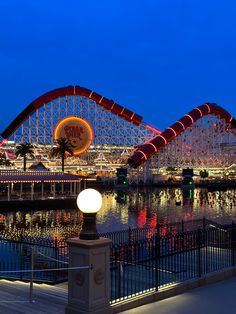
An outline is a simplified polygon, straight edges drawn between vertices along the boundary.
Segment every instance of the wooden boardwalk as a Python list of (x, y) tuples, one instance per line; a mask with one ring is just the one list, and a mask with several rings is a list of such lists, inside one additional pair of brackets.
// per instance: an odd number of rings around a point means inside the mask
[(29, 283), (26, 283), (18, 281), (14, 281), (0, 280), (0, 313), (9, 314), (64, 314), (67, 303), (67, 299), (68, 291), (67, 283), (64, 283), (52, 286), (44, 284), (33, 284), (33, 302), (30, 302), (30, 289)]

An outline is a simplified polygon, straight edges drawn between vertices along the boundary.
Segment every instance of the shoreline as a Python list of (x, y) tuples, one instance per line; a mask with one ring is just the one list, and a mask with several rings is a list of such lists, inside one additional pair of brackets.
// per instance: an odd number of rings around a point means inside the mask
[(44, 199), (33, 199), (35, 200), (27, 199), (14, 199), (7, 201), (9, 200), (0, 200), (0, 208), (2, 212), (4, 211), (8, 211), (13, 209), (26, 210), (26, 211), (30, 209), (56, 209), (62, 208), (66, 209), (77, 208), (76, 201), (76, 197), (72, 198), (66, 198)]
[[(18, 199), (16, 198), (8, 200), (6, 199), (0, 200), (0, 207), (1, 211), (9, 211), (9, 209), (16, 209), (23, 210), (36, 209), (34, 208), (41, 209), (61, 208), (68, 209), (73, 208), (77, 208), (76, 199), (76, 195), (72, 197), (67, 196), (63, 197), (48, 198), (40, 199), (42, 198), (30, 199)], [(101, 191), (107, 190), (120, 191), (128, 192), (131, 188), (132, 190), (139, 189), (162, 188), (181, 188), (181, 182), (161, 182), (153, 184), (138, 184), (126, 186), (122, 187), (122, 186), (117, 187), (114, 185), (109, 185), (104, 182), (97, 183), (97, 182), (91, 183), (86, 187), (92, 188), (96, 188)], [(209, 190), (209, 192), (220, 191), (225, 191), (231, 188), (236, 188), (236, 181), (211, 182), (201, 182), (195, 183), (195, 188), (205, 188)]]

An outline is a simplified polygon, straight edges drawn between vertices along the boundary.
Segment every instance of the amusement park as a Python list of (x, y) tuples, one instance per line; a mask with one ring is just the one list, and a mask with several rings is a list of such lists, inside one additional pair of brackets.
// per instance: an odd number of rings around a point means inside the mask
[[(87, 313), (117, 313), (136, 306), (135, 299), (139, 295), (147, 303), (151, 295), (167, 288), (176, 293), (174, 286), (194, 279), (200, 282), (203, 277), (225, 268), (236, 267), (235, 223), (236, 215), (236, 119), (226, 110), (217, 104), (208, 102), (195, 107), (163, 130), (147, 123), (141, 115), (89, 89), (78, 86), (68, 86), (52, 90), (36, 98), (1, 131), (0, 156), (0, 272), (0, 278), (30, 282), (29, 304), (33, 299), (33, 282), (55, 285), (58, 294), (58, 284), (68, 283), (68, 302), (66, 313), (83, 313), (73, 309), (80, 304), (86, 308)], [(87, 311), (93, 297), (89, 294), (95, 285), (95, 292), (102, 284), (104, 291), (98, 293), (104, 301), (99, 305), (101, 312)], [(94, 284), (87, 278), (84, 285), (84, 269), (93, 275), (93, 268), (101, 261), (94, 274)], [(80, 290), (76, 303), (72, 294)], [(87, 289), (89, 297), (85, 296), (81, 289)], [(90, 251), (95, 255), (110, 256), (94, 258)], [(72, 276), (71, 270), (76, 270), (77, 274)]]
[(164, 1), (118, 0), (61, 1), (1, 0), (0, 5), (1, 18), (0, 67), (1, 104), (0, 109), (0, 314), (192, 314), (235, 313), (236, 267), (236, 78), (236, 35), (236, 1)]
[[(34, 99), (1, 133), (1, 167), (3, 171), (40, 170), (72, 174), (88, 180), (100, 181), (110, 184), (154, 184), (179, 182), (183, 180), (183, 169), (192, 169), (193, 181), (197, 183), (204, 181), (228, 181), (233, 183), (236, 172), (236, 119), (222, 107), (213, 103), (206, 103), (194, 108), (174, 123), (162, 130), (145, 122), (140, 115), (93, 91), (79, 86), (68, 86), (50, 91)], [(28, 144), (29, 153), (20, 151)], [(124, 183), (119, 177), (125, 177)], [(23, 167), (23, 160), (28, 161)]]

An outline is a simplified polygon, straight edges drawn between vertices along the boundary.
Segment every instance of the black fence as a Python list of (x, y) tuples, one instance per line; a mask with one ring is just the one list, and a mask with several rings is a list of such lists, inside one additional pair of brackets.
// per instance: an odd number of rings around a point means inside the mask
[(32, 274), (30, 270), (33, 268), (33, 280), (39, 282), (53, 283), (53, 284), (65, 281), (68, 279), (68, 272), (66, 268), (68, 267), (68, 249), (65, 241), (53, 241), (46, 239), (42, 239), (22, 238), (21, 241), (17, 241), (4, 239), (0, 239), (0, 278), (30, 280)]
[(100, 236), (110, 238), (112, 241), (113, 245), (121, 244), (126, 243), (138, 241), (152, 238), (157, 232), (161, 237), (169, 236), (173, 236), (178, 233), (183, 233), (189, 231), (193, 231), (199, 229), (205, 229), (213, 227), (216, 228), (225, 228), (225, 226), (215, 222), (207, 219), (203, 217), (202, 219), (197, 219), (193, 220), (183, 221), (165, 224), (157, 224), (157, 226), (153, 228), (148, 227), (140, 228), (135, 228), (131, 229), (131, 228), (125, 230), (105, 233), (101, 233)]
[[(205, 219), (193, 222), (198, 228), (194, 230), (181, 232), (190, 228), (190, 223), (181, 223), (177, 226), (167, 225), (165, 229), (165, 236), (160, 232), (161, 228), (130, 229), (125, 231), (103, 234), (101, 236), (112, 238), (111, 253), (111, 302), (115, 303), (139, 295), (191, 279), (200, 277), (212, 272), (235, 266), (236, 262), (236, 225), (222, 226), (211, 221)], [(68, 280), (67, 270), (68, 266), (68, 250), (66, 241), (37, 238), (32, 239), (21, 235), (19, 241), (0, 238), (0, 278), (29, 280), (31, 275), (30, 270), (34, 267), (33, 277), (34, 281), (50, 283), (56, 283)]]
[(188, 280), (201, 277), (209, 273), (235, 266), (236, 262), (236, 229), (233, 224), (226, 229), (213, 226), (203, 229), (181, 233), (178, 233), (173, 236), (168, 236), (162, 237), (157, 233), (150, 237), (145, 239), (118, 244), (112, 246), (111, 255), (112, 264), (111, 271), (111, 288), (111, 299), (113, 303), (130, 298), (151, 291), (156, 291), (162, 288)]

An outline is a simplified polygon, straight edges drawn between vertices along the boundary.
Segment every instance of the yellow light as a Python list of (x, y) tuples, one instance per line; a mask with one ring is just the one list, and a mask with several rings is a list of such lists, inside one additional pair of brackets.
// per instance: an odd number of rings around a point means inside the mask
[(156, 137), (161, 137), (164, 141), (166, 145), (167, 143), (167, 141), (164, 136), (160, 135), (159, 135)]
[(192, 115), (186, 114), (184, 115), (190, 118), (192, 123), (194, 123), (194, 121), (192, 117), (190, 116)]
[(174, 129), (170, 127), (167, 128), (169, 129), (173, 132), (175, 136), (177, 135), (176, 131)]
[(157, 148), (156, 147), (153, 143), (148, 143), (148, 145), (150, 145), (154, 147), (155, 152), (157, 152)]
[(137, 153), (140, 152), (143, 156), (145, 160), (147, 160), (147, 156), (146, 155), (143, 151), (139, 150), (138, 149)]
[(203, 116), (202, 112), (198, 107), (194, 108), (196, 109), (200, 112), (201, 118)]
[(99, 105), (101, 103), (104, 97), (102, 96), (100, 100), (99, 101)]
[(204, 104), (206, 105), (208, 109), (208, 113), (212, 112), (211, 111), (210, 106), (208, 104)]
[(184, 125), (181, 121), (177, 120), (179, 121), (175, 121), (180, 124), (182, 124), (180, 125), (184, 128), (182, 129), (185, 130), (185, 126)]

